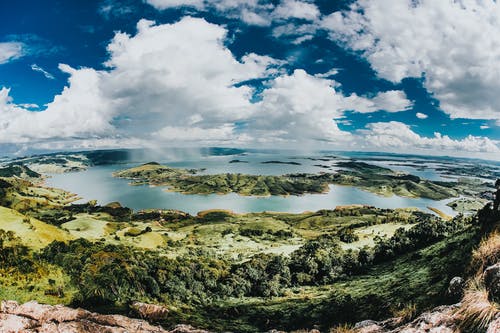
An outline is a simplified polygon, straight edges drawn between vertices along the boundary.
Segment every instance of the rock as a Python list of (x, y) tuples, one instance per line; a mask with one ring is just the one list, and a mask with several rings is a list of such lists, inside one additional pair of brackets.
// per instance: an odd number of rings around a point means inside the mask
[(378, 325), (378, 322), (371, 320), (366, 320), (359, 322), (355, 324), (354, 329), (357, 329), (365, 327), (374, 325)]
[(205, 330), (201, 330), (191, 327), (193, 326), (187, 325), (178, 325), (172, 330), (168, 332), (171, 333), (211, 333)]
[(500, 301), (500, 263), (487, 267), (484, 272), (483, 275), (484, 282), (489, 295), (490, 299), (497, 301)]
[(497, 316), (497, 318), (489, 324), (488, 328), (486, 332), (487, 333), (496, 333), (500, 332), (500, 316)]
[(447, 295), (453, 300), (456, 301), (460, 301), (463, 296), (464, 292), (465, 282), (463, 278), (459, 277), (453, 277), (450, 281), (447, 291)]
[(7, 333), (15, 333), (22, 332), (37, 326), (37, 321), (25, 317), (21, 317), (12, 314), (0, 313), (0, 332)]
[(401, 318), (394, 318), (379, 322), (368, 320), (355, 324), (354, 331), (357, 333), (418, 333), (423, 332), (446, 333), (454, 333), (457, 329), (457, 324), (453, 314), (458, 306), (456, 305), (438, 307), (428, 312), (422, 314), (411, 322), (403, 325), (401, 325)]
[(65, 333), (125, 333), (129, 332), (142, 333), (207, 333), (209, 332), (195, 329), (189, 326), (178, 326), (172, 331), (165, 330), (160, 326), (154, 326), (143, 320), (129, 318), (125, 316), (117, 315), (105, 315), (94, 313), (81, 309), (74, 309), (60, 305), (53, 306), (40, 304), (34, 301), (20, 305), (16, 302), (12, 301), (2, 301), (0, 304), (0, 332), (5, 333), (16, 333), (20, 332), (33, 333), (50, 333), (54, 332)]
[(141, 318), (149, 320), (157, 321), (166, 318), (169, 311), (166, 307), (158, 305), (150, 304), (139, 302), (134, 302), (131, 307)]

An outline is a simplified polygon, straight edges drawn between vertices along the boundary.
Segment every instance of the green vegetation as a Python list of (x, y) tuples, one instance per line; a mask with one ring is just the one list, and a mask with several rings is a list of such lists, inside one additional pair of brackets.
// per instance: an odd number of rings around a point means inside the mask
[[(420, 311), (447, 301), (446, 290), (450, 279), (466, 271), (472, 250), (499, 220), (498, 205), (482, 209), (476, 217), (460, 216), (448, 220), (413, 209), (386, 209), (357, 205), (297, 214), (272, 212), (237, 214), (223, 210), (200, 211), (196, 216), (173, 210), (148, 210), (136, 212), (117, 203), (100, 206), (94, 202), (71, 204), (75, 196), (60, 190), (42, 187), (23, 172), (21, 176), (0, 178), (0, 297), (22, 301), (33, 299), (50, 304), (61, 303), (95, 309), (120, 309), (126, 313), (133, 300), (161, 304), (170, 308), (169, 317), (162, 324), (169, 325), (183, 322), (219, 331), (260, 332), (273, 328), (291, 330), (319, 325), (324, 329), (369, 318), (380, 319), (406, 311)], [(153, 162), (125, 172), (139, 181), (165, 184), (165, 179), (174, 179), (177, 185), (199, 179), (195, 170), (172, 169)], [(350, 164), (377, 179), (399, 179), (404, 184), (425, 184), (414, 191), (429, 191), (435, 186), (446, 186), (405, 175), (394, 174), (390, 170), (363, 164)], [(292, 182), (296, 179), (312, 184), (319, 179), (354, 179), (363, 180), (364, 175), (356, 170), (337, 174), (280, 176), (281, 181)], [(240, 188), (235, 183), (226, 184), (228, 191)], [(235, 175), (216, 175), (227, 181)], [(266, 185), (265, 191), (278, 188)], [(461, 191), (457, 184), (451, 190)]]
[[(336, 173), (308, 174), (291, 174), (276, 176), (271, 176), (236, 174), (197, 175), (197, 170), (177, 169), (155, 163), (150, 163), (114, 173), (115, 177), (124, 178), (133, 180), (132, 185), (150, 184), (166, 186), (169, 190), (189, 194), (209, 194), (213, 193), (224, 194), (233, 192), (242, 195), (262, 196), (273, 195), (299, 195), (309, 193), (323, 193), (329, 190), (328, 184), (346, 185), (359, 187), (364, 190), (386, 196), (397, 195), (405, 197), (421, 197), (439, 200), (458, 196), (462, 194), (473, 195), (490, 189), (491, 185), (471, 181), (463, 179), (456, 182), (440, 182), (427, 180), (411, 175), (395, 173), (389, 169), (361, 162), (350, 161), (346, 162), (338, 162), (337, 166), (350, 170), (341, 170)], [(268, 163), (277, 163), (275, 160)]]
[(148, 183), (152, 185), (167, 185), (169, 190), (189, 194), (209, 194), (213, 193), (224, 194), (233, 192), (243, 195), (265, 196), (270, 195), (298, 195), (306, 193), (321, 193), (328, 190), (328, 182), (322, 180), (323, 176), (305, 176), (299, 175), (277, 176), (266, 176), (235, 174), (196, 175), (196, 170), (177, 169), (155, 164), (149, 163), (141, 166), (114, 173), (116, 177), (134, 179), (134, 185)]

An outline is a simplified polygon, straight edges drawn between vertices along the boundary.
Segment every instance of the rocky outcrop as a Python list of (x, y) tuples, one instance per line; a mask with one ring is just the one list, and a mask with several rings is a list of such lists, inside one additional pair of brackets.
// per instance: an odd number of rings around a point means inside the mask
[(453, 314), (458, 305), (451, 305), (438, 307), (428, 312), (423, 313), (419, 317), (407, 324), (402, 324), (400, 318), (393, 318), (380, 322), (367, 320), (356, 324), (353, 330), (357, 333), (409, 333), (428, 332), (453, 333), (457, 331), (458, 325)]
[(193, 328), (187, 325), (179, 325), (171, 330), (167, 330), (159, 326), (151, 325), (147, 321), (129, 318), (121, 315), (104, 315), (95, 313), (82, 309), (74, 309), (60, 305), (53, 306), (40, 304), (34, 301), (20, 305), (16, 302), (12, 301), (2, 301), (0, 305), (0, 332), (5, 333), (51, 333), (55, 332), (68, 333), (125, 333), (129, 332), (142, 333), (208, 333), (207, 331), (199, 330)]

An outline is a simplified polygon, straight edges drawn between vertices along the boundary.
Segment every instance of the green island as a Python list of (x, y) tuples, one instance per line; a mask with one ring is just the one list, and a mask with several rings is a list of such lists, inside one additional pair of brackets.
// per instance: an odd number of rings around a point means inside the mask
[[(221, 210), (209, 210), (193, 215), (173, 210), (147, 210), (135, 212), (115, 202), (101, 207), (94, 200), (84, 204), (74, 204), (75, 194), (43, 186), (43, 177), (24, 166), (0, 168), (0, 298), (23, 302), (34, 299), (47, 304), (63, 304), (108, 312), (130, 313), (133, 302), (138, 301), (163, 305), (169, 309), (169, 315), (156, 321), (165, 326), (185, 323), (217, 331), (260, 332), (272, 329), (293, 330), (317, 326), (326, 331), (339, 325), (351, 325), (363, 318), (382, 319), (392, 316), (411, 316), (440, 304), (459, 301), (447, 293), (448, 283), (454, 276), (462, 275), (469, 269), (474, 248), (499, 225), (499, 212), (490, 206), (481, 209), (476, 217), (459, 215), (449, 221), (414, 209), (384, 209), (355, 205), (298, 214), (265, 212), (261, 213), (239, 214)], [(174, 169), (150, 163), (122, 174), (152, 184), (168, 184), (181, 189), (206, 175), (195, 175), (195, 170)], [(308, 174), (299, 183), (322, 188)], [(448, 187), (430, 182), (426, 186)], [(286, 176), (281, 180), (294, 183)], [(237, 187), (226, 187), (227, 192)]]
[(115, 177), (124, 178), (132, 180), (132, 185), (139, 185), (148, 184), (158, 186), (166, 186), (168, 190), (188, 194), (207, 194), (216, 193), (220, 194), (235, 193), (242, 195), (258, 196), (279, 195), (300, 195), (310, 193), (324, 193), (329, 191), (329, 184), (354, 186), (376, 194), (386, 196), (397, 195), (405, 197), (419, 197), (440, 200), (464, 195), (475, 196), (481, 192), (491, 190), (490, 184), (468, 179), (460, 179), (456, 182), (431, 181), (412, 175), (397, 173), (389, 169), (362, 162), (353, 161), (337, 162), (337, 166), (343, 168), (335, 173), (329, 173), (309, 174), (303, 173), (280, 175), (253, 175), (224, 173), (226, 174), (200, 174), (194, 169), (184, 169), (168, 167), (155, 162), (145, 164), (113, 173)]

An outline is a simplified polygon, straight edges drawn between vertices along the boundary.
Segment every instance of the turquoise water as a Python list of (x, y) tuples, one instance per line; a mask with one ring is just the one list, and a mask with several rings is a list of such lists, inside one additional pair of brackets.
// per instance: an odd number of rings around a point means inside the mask
[[(455, 215), (454, 211), (445, 204), (451, 200), (436, 201), (428, 199), (403, 198), (398, 196), (384, 197), (367, 192), (354, 187), (331, 185), (328, 194), (311, 194), (300, 196), (247, 197), (235, 194), (219, 195), (215, 194), (207, 195), (188, 195), (164, 191), (164, 187), (138, 186), (128, 186), (128, 180), (118, 179), (111, 176), (112, 172), (133, 166), (138, 164), (121, 164), (91, 167), (88, 171), (53, 175), (46, 181), (49, 186), (60, 188), (76, 193), (86, 201), (95, 199), (101, 204), (117, 201), (123, 205), (137, 210), (151, 208), (176, 209), (193, 214), (203, 210), (212, 209), (228, 209), (239, 213), (250, 212), (273, 211), (292, 212), (315, 211), (321, 209), (334, 209), (337, 205), (364, 204), (384, 208), (416, 207), (429, 213), (428, 206), (437, 208), (450, 215)], [(269, 158), (269, 156), (219, 156), (204, 158), (200, 160), (184, 161), (160, 161), (176, 167), (206, 168), (205, 173), (234, 172), (253, 174), (282, 174), (296, 172), (309, 172), (332, 171), (336, 168), (328, 169), (314, 166), (313, 164), (332, 165), (334, 161), (315, 161), (293, 158), (288, 160), (302, 163), (299, 165), (275, 164), (262, 164), (261, 161), (274, 160), (286, 160), (286, 156)], [(250, 163), (228, 163), (231, 159), (248, 160)]]

